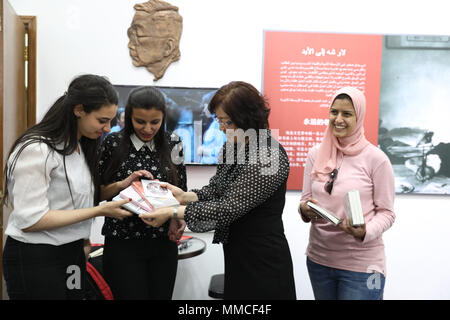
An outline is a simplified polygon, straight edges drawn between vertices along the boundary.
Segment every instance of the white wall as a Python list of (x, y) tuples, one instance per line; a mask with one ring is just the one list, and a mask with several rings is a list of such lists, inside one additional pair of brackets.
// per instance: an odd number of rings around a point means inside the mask
[[(450, 35), (450, 26), (444, 0), (415, 1), (390, 1), (330, 0), (314, 1), (292, 0), (189, 0), (169, 0), (179, 7), (184, 23), (181, 45), (181, 60), (171, 65), (157, 85), (204, 87), (218, 87), (232, 80), (245, 80), (261, 89), (263, 29), (272, 30), (396, 34), (401, 33)], [(154, 77), (144, 69), (133, 67), (128, 52), (126, 31), (134, 15), (133, 4), (146, 1), (130, 0), (113, 1), (107, 0), (9, 0), (19, 15), (37, 15), (37, 53), (37, 115), (39, 120), (52, 102), (65, 91), (68, 84), (75, 75), (83, 73), (94, 73), (107, 76), (114, 84), (149, 85)], [(450, 197), (434, 196), (397, 196), (395, 206), (397, 217), (395, 224), (385, 235), (388, 275), (385, 291), (385, 299), (450, 299), (450, 256), (447, 245), (448, 238), (447, 227), (450, 223)], [(174, 299), (206, 299), (210, 275), (223, 272), (221, 245), (211, 245), (212, 234), (199, 235), (208, 241), (208, 250), (200, 256), (180, 261)], [(308, 239), (308, 225), (301, 222), (296, 213), (300, 192), (289, 191), (283, 219), (294, 262), (297, 292), (299, 299), (313, 299), (306, 270), (304, 253)], [(199, 186), (205, 184), (213, 173), (211, 168), (189, 167), (189, 184)], [(93, 238), (99, 237), (98, 225), (94, 231)]]

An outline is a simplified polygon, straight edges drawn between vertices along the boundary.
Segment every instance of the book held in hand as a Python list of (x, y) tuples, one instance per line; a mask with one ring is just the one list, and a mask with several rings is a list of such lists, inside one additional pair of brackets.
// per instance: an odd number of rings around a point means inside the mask
[[(170, 190), (160, 187), (161, 182), (157, 181), (152, 186), (147, 196), (144, 185), (141, 181), (134, 181), (131, 185), (123, 190), (115, 197), (111, 200), (118, 201), (129, 198), (133, 200), (123, 205), (122, 207), (137, 215), (144, 213), (152, 212), (153, 210), (161, 207), (178, 206), (179, 202), (175, 198)], [(150, 183), (146, 182), (146, 186)], [(153, 181), (152, 179), (147, 181)]]
[(308, 201), (307, 204), (315, 213), (319, 215), (323, 218), (336, 225), (337, 225), (342, 222), (342, 220), (335, 216), (336, 215), (327, 210), (317, 205), (312, 202)]
[(116, 196), (111, 200), (116, 201), (120, 201), (124, 199), (130, 198), (131, 201), (121, 206), (127, 210), (138, 215), (142, 213), (147, 213), (153, 211), (153, 207), (143, 199), (139, 193), (131, 186), (129, 186), (123, 190)]
[[(150, 211), (144, 208), (137, 203), (133, 200), (132, 201), (122, 205), (121, 207), (135, 214), (139, 215), (142, 213), (148, 213), (152, 211), (153, 210)], [(112, 199), (112, 201), (120, 201), (124, 199), (119, 194)]]
[(142, 179), (140, 182), (141, 182), (144, 194), (148, 197), (167, 198), (167, 199), (173, 197), (172, 193), (169, 189), (161, 187), (162, 182), (155, 180)]
[(360, 195), (358, 190), (351, 190), (344, 196), (344, 208), (346, 215), (349, 219), (352, 226), (360, 226), (365, 224), (364, 220), (362, 207), (360, 199)]
[(157, 180), (151, 180), (143, 179), (135, 183), (141, 184), (143, 192), (143, 197), (148, 200), (155, 209), (161, 207), (176, 206), (180, 205), (169, 189), (161, 187), (161, 182)]

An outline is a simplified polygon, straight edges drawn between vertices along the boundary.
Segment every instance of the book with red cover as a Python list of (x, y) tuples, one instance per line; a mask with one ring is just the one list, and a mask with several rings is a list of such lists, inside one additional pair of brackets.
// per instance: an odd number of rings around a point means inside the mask
[(154, 207), (147, 198), (144, 192), (144, 190), (141, 181), (133, 181), (131, 185), (136, 192), (138, 193), (143, 200), (149, 207), (153, 209)]
[(132, 199), (131, 201), (123, 205), (122, 207), (136, 214), (144, 213), (153, 211), (153, 207), (148, 205), (136, 190), (130, 185), (130, 186), (120, 192), (117, 196), (112, 199), (114, 201), (119, 201), (123, 199)]
[(141, 181), (134, 181), (131, 185), (120, 192), (117, 196), (113, 198), (114, 202), (123, 199), (131, 198), (132, 201), (122, 206), (126, 209), (138, 215), (142, 213), (151, 212), (160, 207), (177, 206), (179, 205), (179, 203), (168, 189), (164, 189), (168, 191), (166, 196), (160, 197), (146, 196), (143, 185)]

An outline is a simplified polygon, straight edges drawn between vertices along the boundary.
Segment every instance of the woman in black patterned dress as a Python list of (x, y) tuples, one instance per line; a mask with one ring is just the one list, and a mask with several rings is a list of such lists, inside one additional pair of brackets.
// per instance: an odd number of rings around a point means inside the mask
[(227, 135), (227, 141), (222, 150), (222, 156), (215, 175), (211, 179), (208, 185), (199, 190), (187, 192), (169, 184), (167, 186), (182, 204), (177, 210), (172, 208), (161, 208), (151, 213), (140, 215), (145, 223), (157, 227), (171, 218), (185, 219), (190, 230), (197, 232), (215, 231), (213, 243), (223, 243), (225, 263), (225, 276), (224, 299), (296, 299), (292, 262), (289, 247), (285, 237), (282, 216), (285, 200), (286, 184), (289, 172), (289, 162), (285, 150), (271, 135), (268, 123), (269, 109), (262, 95), (252, 86), (244, 82), (232, 82), (219, 89), (211, 101), (209, 109), (219, 122), (221, 128)]
[[(178, 137), (165, 131), (166, 107), (164, 98), (159, 90), (153, 87), (140, 87), (130, 93), (125, 110), (125, 125), (122, 131), (108, 135), (103, 142), (100, 169), (102, 180), (101, 193), (102, 199), (110, 199), (140, 177), (155, 178), (161, 181), (166, 181), (186, 191), (186, 173), (183, 161), (182, 145)], [(137, 215), (121, 220), (106, 218), (102, 231), (105, 238), (103, 264), (105, 279), (109, 284), (116, 299), (171, 299), (177, 271), (178, 253), (176, 241), (181, 235), (186, 224), (173, 219), (157, 227), (152, 227), (145, 224)], [(170, 158), (172, 153), (179, 156), (175, 159)]]

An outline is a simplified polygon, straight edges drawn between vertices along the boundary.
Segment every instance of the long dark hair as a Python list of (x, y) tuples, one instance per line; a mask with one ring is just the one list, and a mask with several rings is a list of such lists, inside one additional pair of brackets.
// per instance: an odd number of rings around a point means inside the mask
[[(132, 114), (134, 109), (137, 108), (148, 110), (154, 109), (163, 112), (163, 118), (160, 128), (153, 139), (158, 153), (159, 161), (161, 170), (171, 184), (178, 185), (179, 181), (176, 167), (171, 159), (171, 152), (166, 131), (166, 117), (167, 115), (166, 102), (162, 93), (157, 88), (149, 86), (134, 88), (129, 94), (125, 110), (125, 122), (124, 127), (120, 133), (122, 136), (117, 152), (114, 152), (113, 156), (102, 177), (102, 184), (108, 184), (114, 182), (115, 175), (119, 167), (129, 153), (131, 141), (130, 136), (135, 133), (132, 121)], [(170, 168), (171, 174), (167, 168)]]
[[(9, 178), (13, 172), (18, 158), (23, 150), (32, 143), (45, 143), (53, 150), (63, 156), (64, 168), (66, 175), (66, 179), (73, 202), (73, 198), (71, 189), (67, 174), (65, 162), (65, 156), (69, 155), (76, 151), (78, 142), (78, 123), (74, 111), (75, 106), (82, 105), (84, 112), (89, 113), (107, 105), (118, 105), (118, 99), (117, 93), (109, 81), (105, 78), (100, 76), (87, 74), (76, 77), (70, 84), (67, 91), (51, 106), (41, 121), (28, 129), (17, 139), (10, 149), (9, 156), (21, 144), (10, 163), (5, 165), (4, 173), (5, 179), (5, 187)], [(93, 140), (83, 136), (79, 141), (96, 188), (94, 198), (96, 203), (99, 199), (98, 180), (98, 165), (99, 147), (100, 139)], [(8, 203), (8, 188), (5, 188), (5, 203)], [(63, 147), (57, 148), (57, 144)]]

